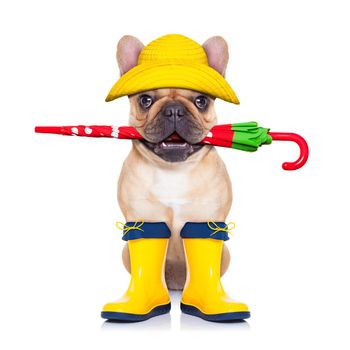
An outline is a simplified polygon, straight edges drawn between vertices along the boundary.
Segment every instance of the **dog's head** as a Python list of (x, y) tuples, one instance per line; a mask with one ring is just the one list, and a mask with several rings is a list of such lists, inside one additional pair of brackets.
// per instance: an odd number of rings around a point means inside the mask
[[(214, 102), (215, 98), (193, 90), (174, 88), (163, 88), (147, 91), (129, 96), (131, 107), (129, 124), (136, 128), (145, 139), (141, 142), (148, 152), (153, 153), (167, 162), (180, 162), (185, 160), (204, 146), (198, 143), (205, 137), (210, 129), (216, 124), (217, 120), (214, 108)], [(136, 65), (143, 45), (137, 38), (130, 36), (125, 36), (118, 42), (117, 53), (117, 59), (121, 76)], [(226, 41), (220, 37), (211, 37), (202, 46), (206, 53), (209, 65), (224, 76), (228, 60), (228, 47)]]

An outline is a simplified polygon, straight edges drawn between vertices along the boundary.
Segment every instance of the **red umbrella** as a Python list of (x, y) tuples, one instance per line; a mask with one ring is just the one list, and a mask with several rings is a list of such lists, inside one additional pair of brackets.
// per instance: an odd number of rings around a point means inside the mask
[[(250, 152), (255, 151), (263, 144), (269, 144), (273, 141), (290, 141), (294, 142), (299, 146), (300, 154), (297, 160), (293, 162), (286, 162), (281, 165), (284, 170), (295, 170), (301, 168), (307, 161), (309, 152), (307, 143), (304, 138), (299, 135), (294, 133), (278, 132), (269, 132), (269, 129), (260, 127), (256, 122), (243, 123), (219, 125), (214, 126), (200, 143), (224, 147), (233, 148)], [(105, 137), (123, 139), (143, 139), (142, 135), (133, 127), (129, 126), (125, 126), (81, 125), (73, 126), (39, 126), (35, 127), (35, 132), (40, 133), (45, 133), (93, 137)]]

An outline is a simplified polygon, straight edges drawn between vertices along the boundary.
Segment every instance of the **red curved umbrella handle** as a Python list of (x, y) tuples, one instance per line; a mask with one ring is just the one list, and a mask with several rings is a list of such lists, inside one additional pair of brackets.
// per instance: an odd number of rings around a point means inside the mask
[(269, 134), (272, 138), (272, 140), (281, 141), (290, 141), (294, 142), (299, 146), (300, 152), (299, 158), (296, 161), (292, 162), (284, 162), (281, 167), (285, 170), (296, 170), (302, 167), (307, 161), (309, 153), (309, 150), (308, 145), (305, 139), (299, 135), (294, 133), (276, 132), (269, 132)]

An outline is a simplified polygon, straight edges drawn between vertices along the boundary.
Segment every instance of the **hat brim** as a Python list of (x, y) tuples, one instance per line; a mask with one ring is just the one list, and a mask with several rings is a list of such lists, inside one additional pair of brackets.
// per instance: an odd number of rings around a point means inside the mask
[(193, 90), (216, 97), (235, 104), (239, 104), (239, 101), (235, 93), (222, 75), (212, 68), (203, 64), (189, 65), (191, 64), (166, 64), (162, 65), (158, 64), (141, 64), (136, 66), (120, 77), (110, 91), (106, 99), (107, 102), (126, 95), (131, 95), (145, 91), (163, 88), (180, 88)]

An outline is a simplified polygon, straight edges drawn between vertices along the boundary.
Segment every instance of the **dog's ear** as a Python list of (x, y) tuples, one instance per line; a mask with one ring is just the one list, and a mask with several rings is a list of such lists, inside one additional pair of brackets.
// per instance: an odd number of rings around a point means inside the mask
[(228, 45), (224, 38), (220, 36), (213, 36), (204, 42), (202, 46), (206, 53), (208, 60), (209, 66), (216, 70), (224, 77), (225, 73), (229, 57), (228, 49)]
[(133, 36), (125, 35), (119, 41), (117, 47), (117, 52), (116, 56), (120, 72), (120, 76), (124, 74), (132, 68), (137, 65), (140, 52), (144, 46), (140, 40)]

